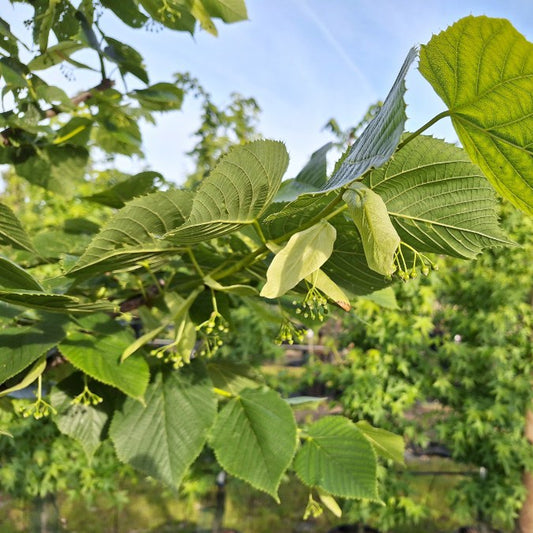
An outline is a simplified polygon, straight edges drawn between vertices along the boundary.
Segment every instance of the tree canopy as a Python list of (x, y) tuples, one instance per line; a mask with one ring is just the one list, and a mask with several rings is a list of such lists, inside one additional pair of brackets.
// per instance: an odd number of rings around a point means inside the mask
[[(120, 459), (154, 478), (176, 487), (205, 446), (211, 447), (222, 469), (277, 499), (281, 478), (290, 468), (323, 504), (333, 508), (332, 497), (377, 500), (377, 457), (402, 459), (403, 438), (341, 416), (329, 417), (297, 427), (292, 402), (267, 386), (248, 366), (236, 364), (218, 356), (232, 325), (229, 310), (238, 306), (279, 317), (280, 339), (291, 342), (332, 310), (349, 311), (354, 299), (432, 270), (436, 253), (470, 260), (489, 247), (513, 245), (498, 225), (498, 203), (493, 189), (529, 214), (533, 213), (533, 162), (531, 150), (533, 73), (532, 46), (505, 20), (468, 16), (409, 52), (381, 108), (327, 176), (325, 160), (329, 146), (318, 149), (297, 177), (284, 180), (289, 158), (283, 142), (261, 139), (236, 144), (207, 171), (202, 167), (188, 188), (179, 188), (152, 170), (128, 176), (113, 169), (113, 157), (143, 153), (139, 121), (179, 109), (190, 86), (180, 77), (155, 83), (149, 81), (140, 51), (101, 31), (100, 18), (114, 16), (132, 28), (162, 25), (173, 30), (193, 33), (197, 27), (216, 35), (215, 18), (229, 24), (247, 18), (243, 0), (160, 1), (156, 0), (32, 1), (32, 43), (20, 41), (7, 20), (0, 19), (0, 71), (3, 97), (10, 107), (1, 113), (0, 162), (9, 165), (0, 210), (0, 395), (23, 416), (51, 417), (61, 432), (79, 441), (90, 456), (103, 440), (111, 440)], [(414, 133), (406, 132), (405, 76), (419, 56), (419, 69), (448, 107)], [(62, 63), (99, 72), (100, 83), (73, 96), (45, 82), (38, 73)], [(436, 120), (450, 116), (464, 148), (423, 134)], [(126, 83), (109, 77), (113, 65), (124, 81), (133, 76), (146, 86), (128, 91)], [(31, 386), (35, 398), (20, 400), (13, 394)], [(208, 152), (198, 152), (199, 162), (205, 163)]]

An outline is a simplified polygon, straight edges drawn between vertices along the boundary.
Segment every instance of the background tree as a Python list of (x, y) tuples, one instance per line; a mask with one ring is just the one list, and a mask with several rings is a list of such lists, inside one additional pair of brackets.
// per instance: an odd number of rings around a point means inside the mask
[[(412, 134), (405, 134), (405, 77), (418, 52), (411, 49), (381, 109), (339, 161), (331, 177), (326, 176), (325, 150), (319, 150), (296, 178), (281, 183), (289, 158), (281, 142), (258, 140), (232, 148), (193, 191), (166, 184), (157, 173), (145, 172), (131, 176), (112, 175), (116, 182), (91, 186), (90, 154), (129, 155), (142, 153), (139, 119), (180, 108), (184, 91), (174, 83), (150, 84), (139, 52), (102, 31), (101, 16), (116, 16), (134, 29), (151, 22), (192, 34), (197, 23), (214, 34), (213, 17), (230, 23), (247, 18), (244, 3), (213, 0), (179, 4), (144, 0), (127, 3), (109, 0), (96, 7), (92, 2), (33, 3), (32, 38), (39, 51), (27, 62), (18, 57), (23, 46), (6, 21), (0, 21), (3, 55), (0, 62), (4, 93), (13, 98), (14, 106), (3, 114), (1, 162), (10, 164), (18, 176), (54, 195), (72, 199), (75, 205), (98, 204), (101, 216), (66, 217), (55, 225), (60, 234), (76, 234), (76, 239), (54, 238), (38, 247), (8, 204), (0, 203), (0, 237), (6, 253), (0, 258), (0, 300), (4, 302), (0, 346), (0, 377), (4, 397), (35, 382), (35, 400), (18, 406), (21, 415), (39, 420), (51, 414), (60, 431), (78, 440), (89, 454), (110, 438), (120, 459), (138, 470), (176, 487), (207, 444), (223, 469), (276, 499), (283, 474), (292, 468), (309, 491), (309, 511), (317, 510), (318, 501), (338, 514), (337, 498), (377, 500), (377, 455), (402, 461), (402, 438), (338, 415), (297, 427), (292, 405), (244, 368), (214, 358), (232, 327), (230, 311), (259, 298), (270, 308), (280, 308), (280, 339), (292, 341), (309, 320), (323, 319), (332, 305), (348, 312), (353, 298), (429, 271), (433, 263), (430, 252), (470, 259), (488, 247), (510, 244), (497, 225), (495, 195), (472, 157), (500, 192), (530, 211), (529, 103), (531, 46), (506, 21), (467, 17), (430, 41), (421, 51), (420, 69), (449, 107)], [(65, 61), (81, 69), (77, 51), (91, 51), (100, 78), (94, 88), (71, 99), (59, 88), (46, 84), (35, 72)], [(466, 151), (421, 134), (443, 116), (451, 116)], [(111, 65), (146, 84), (145, 88), (128, 91), (107, 76)], [(53, 379), (52, 361), (63, 363), (61, 379)], [(473, 61), (482, 66), (477, 72), (462, 68)]]

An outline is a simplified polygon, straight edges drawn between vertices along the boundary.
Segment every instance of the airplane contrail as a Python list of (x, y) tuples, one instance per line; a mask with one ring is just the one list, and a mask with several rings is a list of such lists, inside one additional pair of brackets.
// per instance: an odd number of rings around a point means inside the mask
[(356, 75), (366, 91), (374, 98), (378, 98), (376, 92), (373, 88), (368, 78), (361, 70), (353, 60), (344, 47), (308, 4), (305, 0), (294, 0), (294, 1), (302, 12), (311, 20), (326, 40), (337, 53), (339, 56)]

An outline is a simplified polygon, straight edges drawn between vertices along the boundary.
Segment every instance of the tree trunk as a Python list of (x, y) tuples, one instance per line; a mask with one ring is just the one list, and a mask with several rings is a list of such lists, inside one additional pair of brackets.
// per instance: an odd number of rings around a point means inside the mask
[(42, 499), (38, 497), (33, 500), (30, 515), (30, 533), (59, 533), (59, 515), (54, 495), (48, 495)]
[[(529, 472), (524, 473), (523, 481), (527, 491), (527, 496), (520, 513), (518, 524), (518, 533), (533, 533), (533, 473)], [(533, 411), (527, 411), (526, 418), (525, 433), (528, 440), (533, 445)]]

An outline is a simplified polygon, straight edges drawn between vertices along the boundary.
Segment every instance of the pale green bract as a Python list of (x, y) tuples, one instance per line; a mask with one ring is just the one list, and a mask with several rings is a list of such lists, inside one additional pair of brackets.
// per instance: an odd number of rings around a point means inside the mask
[(362, 183), (356, 183), (346, 190), (342, 197), (346, 203), (351, 217), (357, 227), (360, 234), (368, 266), (373, 270), (386, 276), (392, 275), (396, 269), (394, 262), (394, 257), (400, 242), (400, 238), (391, 222), (387, 208), (382, 198)]
[(294, 234), (287, 243), (275, 256), (267, 271), (267, 281), (260, 293), (264, 298), (276, 298), (284, 294), (318, 269), (325, 263), (331, 254), (336, 236), (336, 230), (329, 222), (323, 220), (309, 228)]
[(461, 142), (471, 158), (481, 168), (496, 190), (515, 205), (529, 214), (533, 214), (533, 100), (529, 97), (533, 92), (533, 46), (507, 20), (468, 16), (462, 19), (431, 39), (429, 43), (421, 48), (419, 69), (448, 107), (452, 121)]

